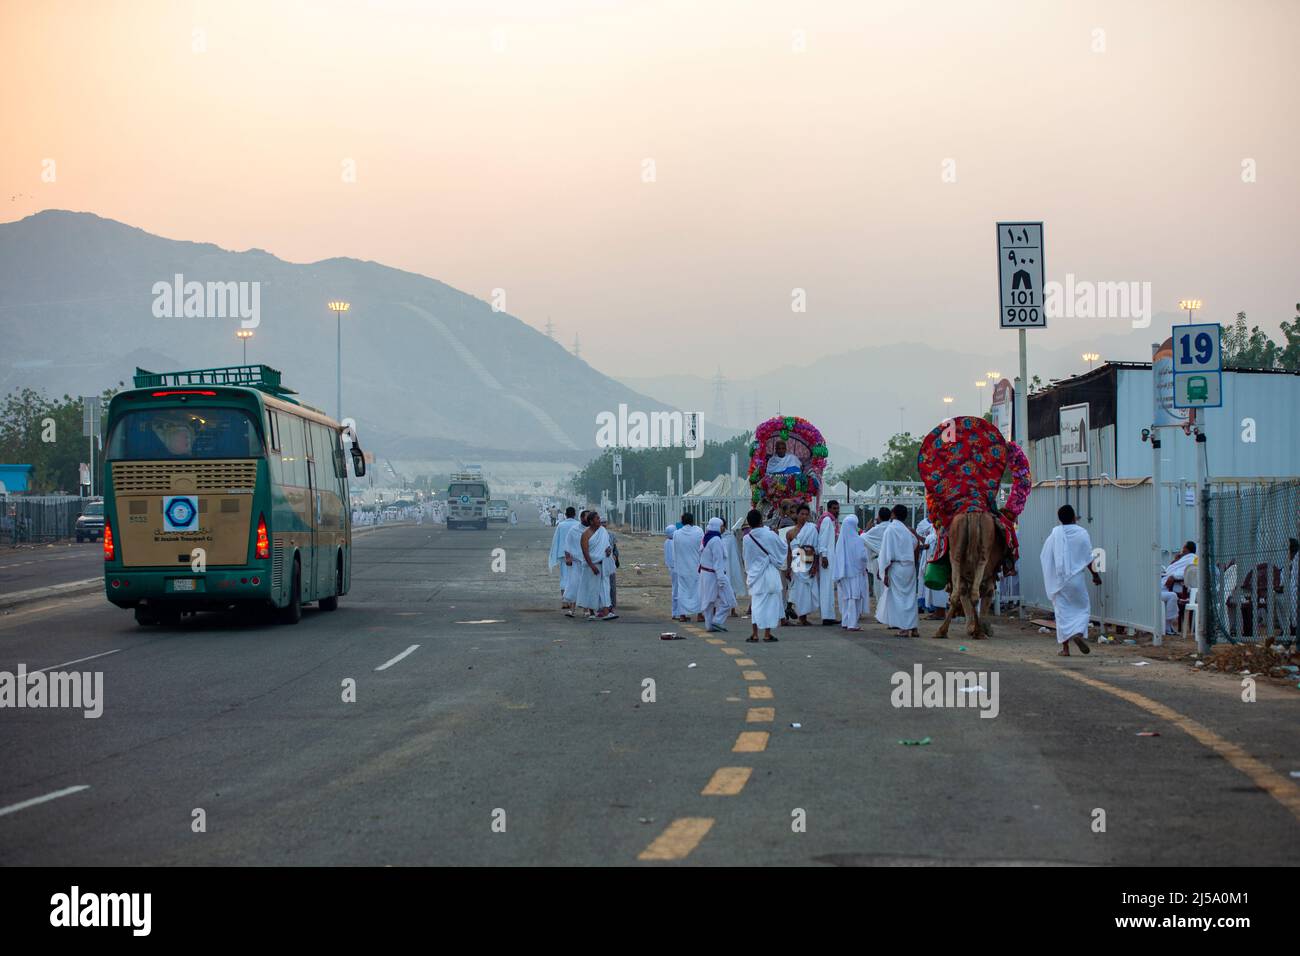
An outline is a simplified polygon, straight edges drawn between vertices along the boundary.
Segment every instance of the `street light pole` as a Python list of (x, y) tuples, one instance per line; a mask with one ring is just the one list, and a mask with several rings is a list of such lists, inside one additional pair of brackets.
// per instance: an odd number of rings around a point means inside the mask
[(254, 334), (251, 329), (242, 329), (236, 330), (236, 336), (241, 340), (243, 348), (243, 364), (247, 366), (247, 342)]
[(336, 391), (336, 417), (341, 420), (341, 315), (350, 309), (350, 303), (336, 299), (328, 304), (329, 309), (335, 313), (337, 321)]

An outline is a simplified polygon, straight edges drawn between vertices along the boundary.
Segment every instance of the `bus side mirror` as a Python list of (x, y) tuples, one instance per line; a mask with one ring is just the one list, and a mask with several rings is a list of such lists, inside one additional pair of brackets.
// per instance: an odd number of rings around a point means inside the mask
[(363, 452), (354, 444), (351, 448), (351, 455), (354, 473), (355, 477), (360, 478), (365, 477), (366, 471), (366, 466)]

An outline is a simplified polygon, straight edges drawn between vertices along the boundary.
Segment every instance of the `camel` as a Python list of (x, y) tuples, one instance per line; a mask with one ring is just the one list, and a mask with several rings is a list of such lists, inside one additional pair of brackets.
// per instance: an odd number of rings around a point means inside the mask
[(948, 531), (948, 544), (952, 573), (948, 591), (950, 596), (945, 617), (934, 636), (946, 639), (950, 622), (960, 600), (966, 619), (967, 634), (974, 639), (983, 639), (992, 633), (987, 623), (980, 620), (981, 603), (984, 613), (988, 613), (997, 579), (997, 570), (1005, 555), (1006, 543), (995, 517), (987, 512), (964, 512), (954, 516)]

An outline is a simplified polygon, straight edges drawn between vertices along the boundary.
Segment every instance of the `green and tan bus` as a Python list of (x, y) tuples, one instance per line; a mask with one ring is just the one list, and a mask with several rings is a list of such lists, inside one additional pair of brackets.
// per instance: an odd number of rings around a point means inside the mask
[(355, 476), (364, 476), (366, 466), (354, 433), (322, 413), (297, 401), (277, 370), (259, 365), (158, 373), (137, 369), (133, 389), (116, 394), (109, 405), (103, 476), (105, 587), (109, 602), (133, 610), (139, 624), (175, 623), (183, 613), (234, 607), (267, 608), (281, 623), (296, 623), (306, 602), (332, 612), (350, 587), (351, 533), (345, 431)]

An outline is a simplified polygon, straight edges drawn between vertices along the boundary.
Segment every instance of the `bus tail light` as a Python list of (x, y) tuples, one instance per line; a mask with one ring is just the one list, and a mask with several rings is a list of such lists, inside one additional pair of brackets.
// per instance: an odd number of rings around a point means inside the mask
[(270, 546), (264, 514), (259, 514), (259, 517), (256, 534), (255, 557), (258, 559), (270, 559)]
[(104, 561), (110, 561), (114, 560), (115, 554), (115, 547), (111, 523), (109, 519), (105, 517), (103, 536), (103, 543)]

